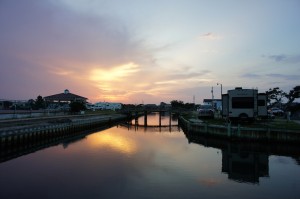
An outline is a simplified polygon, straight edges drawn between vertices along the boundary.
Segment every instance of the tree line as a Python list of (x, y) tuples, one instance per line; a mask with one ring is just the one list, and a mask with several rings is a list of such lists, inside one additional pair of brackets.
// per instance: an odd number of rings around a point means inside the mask
[(271, 88), (267, 91), (266, 92), (266, 93), (268, 97), (268, 105), (271, 107), (278, 106), (276, 105), (280, 105), (284, 102), (282, 101), (287, 101), (285, 105), (286, 107), (290, 107), (295, 100), (295, 99), (300, 98), (300, 86), (296, 86), (287, 93), (285, 92), (281, 89), (279, 87)]
[[(267, 95), (267, 103), (268, 107), (271, 107), (278, 106), (282, 107), (283, 102), (287, 102), (285, 103), (284, 104), (284, 108), (288, 110), (293, 109), (294, 109), (294, 105), (293, 107), (292, 105), (295, 100), (295, 99), (300, 98), (300, 85), (296, 86), (288, 92), (284, 92), (283, 90), (278, 87), (271, 88), (267, 91), (265, 92)], [(179, 100), (173, 100), (169, 103), (171, 103), (172, 108), (177, 108), (192, 109), (196, 106), (195, 105), (194, 103), (184, 103), (183, 101)]]

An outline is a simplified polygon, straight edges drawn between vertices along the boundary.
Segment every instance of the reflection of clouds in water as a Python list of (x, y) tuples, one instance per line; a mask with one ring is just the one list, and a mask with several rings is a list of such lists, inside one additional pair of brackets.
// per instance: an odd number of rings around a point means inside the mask
[(202, 179), (197, 181), (202, 185), (212, 187), (210, 186), (215, 186), (221, 184), (221, 181), (217, 179)]
[(273, 157), (274, 160), (273, 161), (279, 164), (290, 164), (291, 163), (291, 159), (289, 158), (283, 157), (277, 156), (279, 157), (274, 158), (276, 157)]
[(137, 145), (134, 140), (128, 138), (121, 135), (115, 134), (117, 133), (101, 132), (103, 133), (97, 133), (90, 136), (88, 142), (89, 140), (89, 145), (93, 147), (94, 148), (109, 148), (115, 151), (117, 151), (125, 154), (130, 155), (134, 154), (137, 150)]

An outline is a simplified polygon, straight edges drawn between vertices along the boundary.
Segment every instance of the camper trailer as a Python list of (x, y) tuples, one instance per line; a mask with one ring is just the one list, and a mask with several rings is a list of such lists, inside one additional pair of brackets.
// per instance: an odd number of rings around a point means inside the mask
[(240, 87), (238, 87), (233, 90), (228, 90), (228, 93), (222, 95), (222, 113), (223, 117), (227, 117), (228, 119), (235, 120), (239, 119), (240, 120), (253, 120), (259, 117), (262, 118), (267, 118), (267, 95), (263, 93), (258, 93), (258, 89), (243, 89)]

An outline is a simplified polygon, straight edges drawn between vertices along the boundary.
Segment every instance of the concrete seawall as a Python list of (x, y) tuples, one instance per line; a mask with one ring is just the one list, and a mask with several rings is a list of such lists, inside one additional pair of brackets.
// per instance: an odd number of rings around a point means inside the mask
[(214, 125), (202, 122), (197, 122), (188, 120), (183, 117), (179, 117), (179, 124), (185, 131), (193, 133), (210, 136), (220, 137), (228, 139), (254, 140), (261, 141), (287, 142), (300, 143), (300, 130), (296, 131), (292, 130), (283, 130), (267, 128), (248, 128), (239, 126), (233, 126), (229, 123), (226, 125)]
[(67, 120), (61, 123), (59, 122), (55, 123), (50, 123), (34, 124), (30, 126), (18, 127), (16, 122), (16, 126), (12, 125), (8, 128), (0, 128), (0, 147), (7, 147), (21, 145), (25, 143), (29, 143), (34, 142), (45, 139), (45, 140), (49, 139), (66, 137), (71, 135), (75, 135), (85, 130), (94, 129), (103, 126), (107, 125), (111, 125), (116, 122), (126, 119), (126, 116), (120, 115), (107, 115), (103, 116), (86, 117), (72, 120)]

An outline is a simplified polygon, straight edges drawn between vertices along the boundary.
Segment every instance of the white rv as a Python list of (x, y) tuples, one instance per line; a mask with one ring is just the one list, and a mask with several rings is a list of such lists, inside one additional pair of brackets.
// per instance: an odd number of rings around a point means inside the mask
[(252, 120), (258, 117), (265, 118), (267, 118), (267, 95), (263, 93), (258, 93), (258, 90), (254, 89), (243, 89), (240, 87), (235, 88), (237, 89), (232, 90), (228, 90), (228, 93), (222, 95), (222, 113), (223, 117), (226, 117), (232, 120), (236, 119), (247, 120)]

